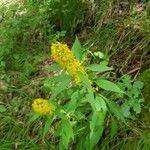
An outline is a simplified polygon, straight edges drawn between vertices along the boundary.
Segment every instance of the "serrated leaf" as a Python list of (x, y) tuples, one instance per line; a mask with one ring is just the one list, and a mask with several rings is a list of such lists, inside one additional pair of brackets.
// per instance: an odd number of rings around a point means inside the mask
[(109, 109), (114, 115), (116, 117), (122, 121), (124, 122), (125, 121), (124, 116), (121, 109), (119, 105), (113, 101), (107, 100), (107, 104), (108, 102)]
[(90, 131), (91, 129), (90, 136), (90, 149), (93, 149), (96, 144), (97, 144), (101, 137), (104, 130), (104, 121), (106, 114), (105, 112), (99, 111), (95, 111), (92, 117), (92, 120), (90, 122)]
[(122, 79), (122, 80), (124, 84), (124, 86), (125, 86), (129, 89), (133, 88), (132, 87), (132, 81), (130, 76), (129, 75), (125, 75)]
[(79, 42), (77, 35), (74, 43), (72, 47), (72, 50), (75, 56), (78, 60), (81, 60), (82, 58), (82, 50), (83, 50), (81, 46), (80, 41)]
[(130, 106), (128, 101), (126, 102), (123, 104), (122, 104), (121, 108), (124, 116), (127, 117), (130, 115)]
[(50, 66), (46, 69), (49, 71), (58, 71), (64, 69), (58, 64), (54, 64)]
[(107, 80), (103, 79), (99, 79), (97, 80), (96, 81), (97, 85), (101, 88), (108, 91), (111, 91), (119, 93), (124, 93), (116, 84)]
[(86, 67), (88, 70), (99, 72), (103, 72), (113, 70), (111, 67), (106, 67), (108, 66), (101, 64), (103, 65), (99, 64), (92, 64)]
[(2, 105), (0, 105), (0, 113), (6, 112), (7, 109)]
[(43, 132), (43, 136), (46, 136), (50, 128), (53, 121), (53, 120), (49, 115), (46, 119), (46, 120)]

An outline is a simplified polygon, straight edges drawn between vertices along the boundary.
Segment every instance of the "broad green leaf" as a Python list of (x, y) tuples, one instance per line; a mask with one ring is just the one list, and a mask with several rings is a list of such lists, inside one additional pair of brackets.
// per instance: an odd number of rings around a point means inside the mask
[(125, 120), (124, 121), (124, 116), (122, 112), (121, 108), (118, 104), (113, 101), (107, 100), (107, 102), (109, 107), (110, 113), (111, 111), (114, 115), (116, 117), (122, 121), (124, 122)]
[(108, 65), (109, 61), (108, 60), (104, 60), (99, 64), (106, 66)]
[(71, 80), (71, 78), (66, 78), (68, 79), (63, 80), (59, 83), (58, 84), (53, 90), (52, 92), (54, 97), (55, 97), (65, 89), (66, 89), (66, 88), (69, 84)]
[(105, 112), (101, 111), (95, 111), (92, 117), (92, 120), (90, 122), (90, 131), (91, 129), (90, 136), (90, 149), (93, 149), (94, 147), (98, 142), (101, 138), (102, 134), (104, 130), (104, 121), (106, 114)]
[(133, 87), (137, 88), (138, 89), (142, 89), (144, 85), (144, 83), (140, 81), (135, 81), (133, 85)]
[(53, 120), (49, 115), (46, 119), (46, 120), (43, 132), (43, 136), (46, 136), (50, 128), (53, 121)]
[(95, 107), (96, 111), (102, 111), (106, 112), (107, 110), (107, 108), (106, 103), (102, 97), (98, 96), (96, 96), (95, 100), (94, 104), (95, 102)]
[(2, 105), (0, 105), (0, 113), (5, 112), (6, 112), (7, 109)]
[(86, 89), (87, 87), (88, 93), (86, 96), (87, 100), (91, 105), (93, 109), (94, 110), (95, 110), (95, 106), (94, 102), (95, 104), (94, 100), (94, 96), (93, 89), (90, 83), (90, 81), (87, 76), (80, 73), (79, 74), (80, 78), (82, 82), (85, 87)]
[(116, 120), (112, 117), (111, 120), (111, 128), (110, 135), (111, 139), (116, 135), (118, 127), (117, 124)]
[(92, 71), (101, 72), (103, 72), (113, 70), (111, 67), (106, 67), (108, 66), (101, 64), (103, 65), (99, 64), (92, 64), (86, 67), (86, 68)]
[(93, 92), (90, 90), (88, 90), (88, 94), (86, 96), (87, 101), (89, 102), (93, 110), (95, 110), (95, 100)]
[(66, 74), (62, 74), (57, 76), (51, 77), (52, 82), (53, 81), (56, 82), (60, 82), (64, 80), (68, 80), (66, 79), (70, 80), (72, 78), (68, 75)]
[(90, 81), (87, 76), (88, 75), (85, 75), (79, 72), (80, 73), (78, 73), (81, 80), (84, 86), (88, 89), (92, 91), (93, 91), (93, 89), (90, 83)]
[(133, 109), (138, 115), (141, 111), (141, 106), (139, 102), (135, 102), (133, 105)]
[(77, 100), (78, 102), (78, 93), (79, 95), (78, 91), (74, 93), (73, 94), (71, 97), (71, 101), (68, 103), (67, 110), (70, 111), (74, 112), (76, 108), (78, 105)]
[(83, 87), (84, 85), (86, 89), (87, 87), (88, 95), (87, 93), (86, 97), (88, 101), (91, 105), (92, 109), (95, 110), (95, 106), (94, 102), (95, 104), (94, 100), (94, 96), (93, 89), (87, 76), (80, 73), (79, 74), (80, 78), (83, 84)]
[(44, 86), (52, 88), (52, 85), (67, 79), (68, 79), (72, 78), (68, 75), (66, 74), (62, 74), (60, 75), (54, 76), (44, 80)]
[(80, 60), (82, 59), (82, 50), (83, 50), (81, 46), (80, 41), (79, 42), (77, 35), (74, 43), (72, 47), (72, 50), (77, 59)]
[(49, 71), (58, 71), (64, 69), (58, 64), (54, 64), (50, 66), (46, 69)]
[(121, 108), (124, 116), (127, 117), (130, 115), (130, 110), (131, 106), (129, 105), (129, 101), (126, 101), (126, 102), (122, 104)]
[[(69, 84), (71, 80), (71, 77), (69, 75), (63, 74), (61, 75), (50, 79), (49, 82), (52, 83), (48, 86), (51, 86), (52, 93), (53, 97), (54, 98), (65, 89), (66, 89), (66, 88)], [(54, 84), (53, 86), (51, 85)]]
[(68, 149), (69, 142), (70, 142), (72, 138), (72, 141), (74, 137), (73, 132), (73, 130), (69, 120), (66, 119), (62, 119), (62, 123), (61, 126), (62, 130), (61, 134), (60, 132), (61, 136), (62, 143), (66, 150), (67, 149)]
[(108, 91), (111, 91), (119, 93), (124, 93), (117, 85), (112, 82), (109, 81), (104, 79), (100, 79), (96, 80), (97, 85), (101, 88)]

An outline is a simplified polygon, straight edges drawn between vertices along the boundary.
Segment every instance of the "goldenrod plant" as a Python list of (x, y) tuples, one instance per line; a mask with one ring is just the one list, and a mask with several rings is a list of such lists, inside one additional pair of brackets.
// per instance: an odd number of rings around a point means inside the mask
[[(49, 136), (57, 141), (58, 138), (58, 143), (54, 147), (54, 149), (67, 149), (75, 143), (76, 149), (85, 149), (90, 150), (95, 149), (95, 147), (100, 141), (103, 137), (104, 132), (107, 127), (107, 123), (112, 124), (110, 130), (109, 136), (113, 139), (117, 133), (116, 120), (119, 120), (122, 125), (126, 125), (126, 119), (130, 118), (130, 112), (132, 107), (136, 114), (140, 113), (143, 100), (142, 96), (139, 91), (143, 86), (141, 82), (136, 82), (134, 87), (125, 87), (125, 83), (121, 82), (123, 81), (125, 82), (128, 78), (124, 78), (117, 83), (112, 82), (106, 78), (103, 74), (109, 74), (113, 69), (107, 66), (106, 63), (85, 65), (81, 63), (82, 56), (78, 57), (75, 52), (84, 56), (83, 49), (77, 37), (71, 49), (67, 46), (69, 45), (60, 42), (56, 42), (52, 44), (50, 48), (51, 56), (56, 63), (48, 67), (48, 71), (57, 71), (59, 73), (54, 76), (44, 80), (43, 90), (46, 90), (49, 94), (49, 102), (42, 99), (38, 99), (33, 102), (32, 106), (34, 111), (39, 113), (45, 115), (49, 112), (54, 112), (54, 107), (52, 107), (51, 102), (55, 103), (55, 109), (56, 107), (55, 115), (51, 115), (47, 116), (51, 121), (46, 121), (44, 129), (46, 128), (47, 133), (50, 133), (45, 137), (49, 138)], [(124, 97), (126, 100), (124, 103), (120, 104), (119, 103)], [(56, 129), (52, 132), (50, 131), (52, 128)], [(131, 88), (135, 91), (135, 93), (132, 93)], [(130, 88), (127, 92), (126, 88)], [(101, 75), (97, 74), (101, 72)], [(138, 96), (134, 97), (134, 94)], [(117, 102), (116, 99), (120, 99)]]
[(32, 107), (33, 111), (38, 113), (42, 115), (43, 114), (48, 114), (53, 115), (55, 112), (55, 107), (52, 103), (51, 105), (47, 100), (40, 98), (38, 98), (34, 100), (32, 104)]
[(75, 78), (76, 82), (80, 82), (80, 78), (78, 74), (79, 72), (83, 74), (86, 74), (85, 70), (83, 66), (81, 66), (81, 64), (75, 57), (72, 51), (68, 48), (67, 44), (63, 44), (59, 42), (52, 44), (51, 49), (51, 54), (53, 59), (68, 71), (69, 74)]
[[(150, 3), (146, 0), (140, 1), (135, 0), (131, 1), (127, 0), (121, 1), (107, 0), (15, 0), (11, 3), (6, 2), (10, 0), (3, 0), (3, 5), (0, 4), (0, 150), (37, 150), (41, 149), (46, 150), (75, 150), (98, 150), (150, 150), (149, 113), (149, 105), (147, 97), (149, 97), (149, 78), (142, 77), (138, 77), (144, 70), (148, 70), (150, 65), (149, 56), (150, 7)], [(139, 78), (142, 82), (138, 81)]]

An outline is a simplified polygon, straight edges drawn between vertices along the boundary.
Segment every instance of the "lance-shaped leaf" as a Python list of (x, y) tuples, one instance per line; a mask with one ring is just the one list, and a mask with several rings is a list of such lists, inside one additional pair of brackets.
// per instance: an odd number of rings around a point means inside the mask
[(74, 43), (72, 47), (72, 50), (77, 59), (80, 60), (82, 59), (82, 55), (83, 51), (82, 53), (83, 49), (81, 46), (80, 42), (77, 37), (77, 35)]
[(107, 80), (103, 79), (99, 79), (97, 80), (96, 81), (97, 85), (101, 88), (108, 91), (111, 91), (119, 93), (124, 93), (116, 84)]
[(103, 72), (113, 70), (112, 68), (107, 66), (103, 64), (92, 64), (86, 67), (88, 70), (99, 72)]

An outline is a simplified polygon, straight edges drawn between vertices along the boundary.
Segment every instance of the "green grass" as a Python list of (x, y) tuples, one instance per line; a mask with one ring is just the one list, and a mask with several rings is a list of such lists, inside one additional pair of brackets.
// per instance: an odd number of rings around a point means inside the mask
[[(50, 98), (50, 92), (51, 84), (47, 86), (50, 82), (48, 78), (53, 76), (52, 72), (47, 71), (47, 67), (54, 63), (50, 58), (49, 44), (57, 40), (72, 39), (65, 42), (70, 44), (75, 34), (79, 35), (79, 39), (83, 39), (84, 51), (88, 52), (84, 59), (89, 64), (103, 62), (114, 68), (114, 70), (101, 75), (106, 78), (112, 81), (120, 81), (120, 77), (128, 74), (132, 76), (134, 82), (142, 71), (149, 68), (150, 25), (150, 11), (148, 2), (141, 6), (142, 10), (138, 11), (137, 2), (133, 0), (131, 5), (126, 1), (121, 2), (109, 0), (106, 2), (105, 0), (83, 3), (79, 0), (75, 5), (80, 7), (74, 8), (70, 0), (65, 6), (63, 0), (59, 3), (64, 7), (53, 8), (58, 3), (50, 5), (48, 0), (44, 3), (39, 1), (35, 3), (31, 2), (23, 3), (28, 13), (21, 15), (14, 15), (17, 11), (21, 12), (23, 6), (18, 7), (18, 4), (11, 6), (11, 9), (6, 12), (2, 8), (1, 11), (5, 12), (3, 20), (0, 19), (0, 67), (0, 150), (18, 149), (23, 150), (58, 149), (59, 135), (61, 128), (56, 132), (59, 120), (55, 122), (46, 137), (43, 136), (43, 132), (46, 118), (41, 117), (36, 120), (33, 119), (31, 105), (34, 98), (41, 97), (48, 99)], [(116, 109), (108, 112), (105, 124), (105, 128), (101, 138), (95, 148), (105, 150), (150, 150), (150, 133), (149, 122), (141, 119), (142, 113), (148, 113), (144, 111), (140, 114), (136, 115), (137, 109), (131, 108), (131, 115), (126, 120), (125, 124), (121, 123), (114, 114)], [(79, 126), (74, 129), (76, 131), (74, 142), (71, 141), (70, 149), (72, 149), (79, 143), (78, 149), (82, 144), (84, 137), (90, 128), (90, 124), (86, 124), (92, 120), (91, 110), (91, 106), (83, 103), (77, 114), (73, 114), (79, 119)], [(100, 89), (100, 93), (112, 99), (121, 107), (125, 100), (128, 101), (127, 97), (121, 98), (111, 93)], [(69, 94), (77, 87), (73, 87), (67, 94), (68, 98), (72, 97)], [(100, 51), (104, 56), (103, 58), (94, 54)], [(116, 124), (112, 127), (112, 117), (115, 118)], [(59, 98), (60, 103), (65, 105), (68, 101), (66, 99), (62, 102)], [(140, 104), (141, 109), (146, 108), (147, 104)], [(94, 23), (89, 21), (86, 25), (87, 18), (91, 18)], [(78, 133), (78, 127), (82, 130), (87, 132)], [(88, 115), (83, 119), (81, 113)], [(114, 135), (111, 139), (110, 133), (114, 131)], [(127, 87), (129, 87), (132, 82), (127, 82)], [(61, 98), (65, 97), (62, 92)], [(75, 10), (79, 8), (79, 13)], [(129, 89), (128, 94), (132, 93)], [(83, 28), (86, 33), (83, 33)], [(96, 73), (90, 74), (91, 76)]]

